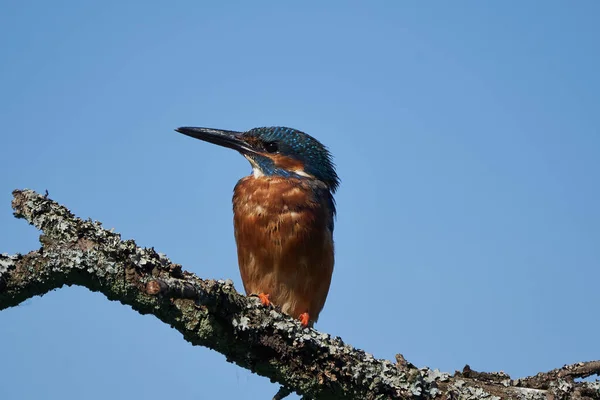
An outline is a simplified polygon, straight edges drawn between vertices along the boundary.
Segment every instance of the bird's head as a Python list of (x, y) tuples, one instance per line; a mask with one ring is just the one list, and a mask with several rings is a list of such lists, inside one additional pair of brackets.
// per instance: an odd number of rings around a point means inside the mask
[(325, 146), (308, 134), (291, 128), (281, 127), (267, 127), (255, 128), (245, 132), (239, 132), (207, 128), (189, 127), (180, 127), (176, 131), (191, 137), (233, 149), (238, 151), (251, 163), (255, 176), (270, 176), (277, 175), (287, 177), (309, 178), (316, 179), (326, 184), (331, 192), (335, 192), (339, 184), (339, 180), (330, 153)]

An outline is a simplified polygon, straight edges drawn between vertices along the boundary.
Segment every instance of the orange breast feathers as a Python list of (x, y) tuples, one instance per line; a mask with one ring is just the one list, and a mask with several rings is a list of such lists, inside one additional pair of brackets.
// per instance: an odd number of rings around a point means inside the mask
[(268, 294), (271, 302), (280, 307), (282, 311), (311, 325), (316, 322), (325, 302), (329, 290), (334, 262), (334, 250), (332, 232), (332, 203), (315, 195), (315, 189), (307, 180), (267, 176), (256, 177), (248, 176), (239, 181), (235, 188), (233, 200), (235, 237), (237, 245), (239, 267), (246, 294)]

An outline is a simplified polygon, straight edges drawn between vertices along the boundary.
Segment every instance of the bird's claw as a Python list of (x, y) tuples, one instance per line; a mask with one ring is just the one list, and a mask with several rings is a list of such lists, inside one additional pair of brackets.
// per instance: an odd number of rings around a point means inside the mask
[(261, 293), (260, 294), (259, 292), (258, 297), (260, 301), (263, 306), (269, 306), (271, 303), (269, 299), (269, 294)]
[(309, 323), (310, 318), (308, 313), (306, 312), (304, 313), (303, 313), (297, 318), (299, 319), (301, 324), (303, 327), (307, 327)]

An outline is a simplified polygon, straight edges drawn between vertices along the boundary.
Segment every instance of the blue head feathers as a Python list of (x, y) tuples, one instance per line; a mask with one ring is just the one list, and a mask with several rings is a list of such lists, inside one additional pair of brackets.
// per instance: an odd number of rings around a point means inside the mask
[(255, 142), (262, 151), (254, 156), (263, 159), (259, 164), (263, 164), (265, 171), (261, 171), (266, 174), (288, 173), (303, 176), (309, 175), (325, 183), (333, 193), (339, 185), (339, 178), (335, 170), (331, 155), (326, 147), (313, 137), (303, 132), (288, 127), (262, 127), (252, 129), (242, 134), (251, 142)]

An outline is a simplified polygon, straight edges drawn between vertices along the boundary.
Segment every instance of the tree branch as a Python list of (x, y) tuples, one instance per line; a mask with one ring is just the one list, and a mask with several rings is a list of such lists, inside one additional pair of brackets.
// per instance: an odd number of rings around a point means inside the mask
[(534, 376), (520, 379), (514, 385), (542, 389), (546, 389), (550, 387), (553, 382), (560, 378), (586, 378), (595, 375), (600, 375), (600, 361), (591, 361), (589, 362), (582, 362), (570, 365), (566, 365), (561, 368), (555, 369), (551, 371), (543, 373), (539, 373)]
[[(399, 399), (417, 398), (432, 399), (436, 397), (473, 399), (502, 398), (545, 399), (551, 396), (555, 398), (600, 399), (600, 382), (575, 382), (574, 378), (598, 374), (600, 362), (584, 363), (513, 381), (506, 374), (478, 373), (467, 368), (454, 376), (427, 368), (416, 368), (399, 355), (396, 362), (376, 359), (368, 353), (345, 344), (341, 339), (312, 329), (302, 328), (298, 322), (274, 309), (261, 306), (258, 299), (241, 295), (234, 289), (231, 281), (204, 280), (186, 271), (152, 248), (140, 248), (131, 240), (122, 241), (120, 235), (103, 229), (100, 223), (77, 218), (64, 207), (42, 195), (30, 190), (15, 190), (12, 204), (16, 217), (25, 219), (43, 232), (40, 238), (42, 247), (25, 255), (0, 255), (0, 310), (17, 305), (27, 299), (67, 285), (79, 285), (104, 294), (108, 299), (120, 301), (143, 314), (151, 314), (178, 330), (189, 343), (208, 347), (225, 355), (227, 360), (268, 378), (308, 398), (319, 399)], [(284, 395), (288, 390), (283, 389), (279, 394)]]

